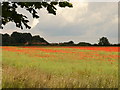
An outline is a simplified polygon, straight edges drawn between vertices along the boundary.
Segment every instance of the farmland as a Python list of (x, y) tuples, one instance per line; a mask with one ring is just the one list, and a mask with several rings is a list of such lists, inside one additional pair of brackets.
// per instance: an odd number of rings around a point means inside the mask
[(119, 57), (118, 47), (43, 47), (19, 47), (7, 46), (9, 47), (3, 46), (5, 47), (1, 47), (2, 51), (2, 87), (5, 88), (117, 88), (118, 86), (118, 58)]

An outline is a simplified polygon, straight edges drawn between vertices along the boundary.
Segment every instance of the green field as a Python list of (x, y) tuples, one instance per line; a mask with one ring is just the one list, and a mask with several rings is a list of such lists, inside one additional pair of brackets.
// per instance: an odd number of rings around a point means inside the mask
[[(118, 54), (119, 52), (112, 51), (96, 50), (87, 50), (75, 48), (55, 47), (6, 47), (2, 47), (2, 88), (117, 88), (118, 86)], [(114, 47), (107, 47), (107, 49), (114, 49)]]

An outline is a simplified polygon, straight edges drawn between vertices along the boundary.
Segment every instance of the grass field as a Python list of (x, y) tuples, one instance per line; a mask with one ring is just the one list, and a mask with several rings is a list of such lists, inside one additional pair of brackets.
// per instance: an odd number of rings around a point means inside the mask
[(118, 56), (119, 52), (118, 51), (118, 47), (1, 47), (2, 49), (2, 77), (2, 87), (5, 88), (117, 88), (118, 86)]

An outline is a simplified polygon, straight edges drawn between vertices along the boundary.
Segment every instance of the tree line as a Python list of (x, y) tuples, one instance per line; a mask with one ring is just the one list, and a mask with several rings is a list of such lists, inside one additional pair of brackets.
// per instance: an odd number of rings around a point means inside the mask
[(18, 32), (14, 32), (10, 35), (6, 33), (7, 34), (0, 34), (2, 38), (2, 45), (4, 46), (17, 45), (32, 45), (43, 44), (46, 45), (44, 44), (48, 45), (49, 43), (45, 40), (43, 39), (45, 38), (43, 38), (38, 35), (33, 36), (29, 33), (22, 33)]
[(108, 37), (103, 37), (99, 39), (98, 43), (94, 44), (93, 44), (86, 42), (80, 42), (76, 44), (72, 41), (65, 42), (59, 43), (50, 43), (43, 38), (38, 35), (33, 36), (29, 33), (22, 33), (18, 32), (14, 32), (10, 35), (6, 33), (7, 34), (0, 34), (0, 36), (2, 39), (2, 43), (0, 43), (2, 46), (120, 46), (120, 44), (111, 44), (107, 38)]

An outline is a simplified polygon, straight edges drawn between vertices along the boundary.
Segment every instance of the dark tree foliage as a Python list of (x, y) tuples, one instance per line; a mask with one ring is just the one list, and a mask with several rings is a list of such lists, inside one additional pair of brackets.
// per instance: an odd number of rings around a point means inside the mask
[(39, 36), (33, 36), (29, 33), (25, 33), (13, 32), (11, 35), (11, 36), (7, 34), (2, 34), (2, 44), (3, 46), (14, 45), (32, 45), (33, 43), (37, 43), (42, 44), (43, 43), (47, 45), (48, 44), (50, 44), (48, 42)]
[(71, 46), (75, 45), (73, 41), (68, 41), (70, 42), (65, 42), (58, 44), (61, 46)]
[(98, 45), (103, 46), (109, 46), (110, 44), (107, 38), (105, 37), (103, 37), (99, 39), (99, 41)]
[(2, 2), (2, 24), (3, 26), (7, 24), (9, 22), (14, 22), (16, 25), (16, 27), (23, 29), (23, 25), (24, 26), (29, 29), (31, 28), (28, 24), (29, 20), (28, 19), (25, 15), (21, 14), (16, 11), (17, 8), (20, 7), (26, 10), (31, 14), (33, 18), (39, 18), (39, 15), (38, 15), (36, 10), (43, 9), (41, 8), (46, 8), (49, 14), (50, 13), (56, 15), (56, 10), (57, 10), (55, 6), (58, 5), (60, 6), (58, 7), (65, 7), (63, 8), (68, 7), (73, 7), (72, 4), (66, 1), (62, 2)]
[(12, 38), (14, 38), (14, 43), (23, 43), (24, 41), (22, 37), (22, 34), (17, 32), (13, 32), (11, 35)]
[(24, 42), (24, 43), (29, 42), (31, 42), (33, 37), (32, 36), (30, 33), (23, 33), (22, 35)]
[(73, 41), (69, 41), (68, 44), (74, 44), (74, 42)]
[(32, 35), (29, 33), (25, 33), (13, 32), (11, 35), (12, 41), (13, 39), (12, 43), (22, 43), (31, 42), (32, 40)]
[(86, 42), (80, 42), (77, 44), (76, 44), (72, 41), (65, 42), (61, 43), (51, 43), (47, 42), (44, 38), (40, 37), (39, 35), (33, 36), (29, 33), (22, 33), (18, 32), (14, 32), (10, 35), (6, 33), (7, 34), (0, 34), (0, 37), (2, 37), (2, 43), (0, 41), (0, 46), (1, 44), (4, 46), (9, 46), (13, 45), (17, 46), (18, 45), (22, 46), (27, 45), (34, 46), (38, 45), (36, 46), (42, 46), (40, 45), (45, 46), (120, 46), (120, 43), (116, 44), (110, 44), (107, 38), (105, 37), (103, 37), (99, 39), (99, 43), (97, 44), (93, 44)]
[(3, 34), (2, 37), (2, 42), (4, 42), (3, 45), (9, 45), (10, 41), (10, 36), (7, 34)]
[(91, 46), (91, 44), (86, 42), (80, 42), (76, 45), (81, 46)]
[(40, 43), (44, 43), (43, 42), (48, 44), (48, 42), (46, 41), (38, 35), (32, 37), (32, 42)]

